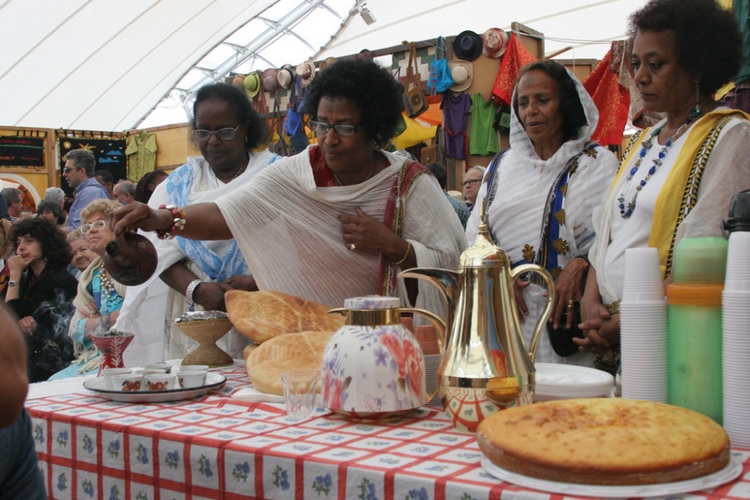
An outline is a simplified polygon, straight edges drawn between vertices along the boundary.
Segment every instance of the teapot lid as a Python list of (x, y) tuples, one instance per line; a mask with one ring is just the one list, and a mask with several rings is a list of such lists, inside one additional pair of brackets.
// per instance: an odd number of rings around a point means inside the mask
[(400, 299), (396, 297), (392, 297), (373, 295), (350, 298), (345, 299), (345, 308), (351, 310), (391, 309), (394, 309), (400, 307)]

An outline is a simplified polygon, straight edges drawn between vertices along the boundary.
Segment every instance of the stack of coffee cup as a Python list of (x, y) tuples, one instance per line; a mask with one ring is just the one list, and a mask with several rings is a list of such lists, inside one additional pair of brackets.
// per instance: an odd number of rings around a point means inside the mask
[(658, 251), (654, 248), (632, 248), (625, 251), (625, 270), (622, 300), (620, 306), (621, 354), (622, 372), (622, 394), (624, 398), (645, 400), (664, 403), (668, 402), (667, 348), (668, 312), (659, 262)]
[(723, 384), (723, 425), (729, 436), (733, 447), (750, 448), (750, 336), (747, 331), (750, 324), (750, 232), (731, 232), (729, 239), (725, 284), (722, 296), (722, 362)]

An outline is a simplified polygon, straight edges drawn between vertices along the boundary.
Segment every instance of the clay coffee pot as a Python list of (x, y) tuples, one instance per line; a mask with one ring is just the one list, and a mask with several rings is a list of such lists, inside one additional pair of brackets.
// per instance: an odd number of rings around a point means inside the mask
[(103, 259), (105, 266), (111, 277), (121, 284), (128, 286), (136, 286), (144, 283), (153, 275), (156, 270), (158, 258), (154, 245), (145, 237), (134, 232), (123, 232), (106, 244)]

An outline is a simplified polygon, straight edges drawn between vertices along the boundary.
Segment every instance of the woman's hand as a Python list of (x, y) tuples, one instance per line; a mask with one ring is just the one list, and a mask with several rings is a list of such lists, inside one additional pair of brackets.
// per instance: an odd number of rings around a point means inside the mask
[(519, 322), (522, 323), (525, 321), (525, 317), (529, 315), (529, 311), (524, 299), (522, 291), (523, 289), (528, 287), (531, 283), (530, 281), (526, 281), (520, 278), (516, 278), (513, 283), (513, 289), (519, 317)]
[(587, 273), (590, 266), (588, 262), (581, 258), (573, 258), (565, 267), (555, 282), (555, 302), (550, 320), (553, 324), (555, 328), (559, 328), (562, 317), (567, 309), (570, 314), (567, 315), (565, 328), (570, 329), (573, 324), (573, 308), (568, 306), (581, 300), (585, 286)]
[(385, 253), (384, 244), (394, 237), (398, 238), (388, 227), (378, 220), (366, 214), (359, 208), (357, 208), (357, 215), (342, 214), (337, 217), (341, 223), (343, 241), (345, 245), (355, 245), (356, 250), (364, 251), (370, 253)]
[(90, 302), (86, 303), (86, 307), (82, 309), (78, 309), (79, 314), (84, 318), (88, 319), (100, 316), (96, 303)]
[(233, 289), (247, 291), (258, 291), (258, 287), (256, 283), (255, 278), (251, 275), (236, 275), (230, 277), (220, 283), (222, 283), (232, 288)]
[(37, 324), (35, 320), (32, 316), (28, 316), (21, 318), (18, 322), (20, 329), (21, 327), (22, 332), (30, 336), (33, 335), (37, 328)]
[(224, 283), (208, 282), (202, 282), (195, 290), (193, 294), (194, 301), (206, 310), (211, 310), (226, 311), (224, 300), (224, 296), (225, 292), (232, 289), (232, 287)]
[(119, 209), (110, 211), (108, 215), (109, 217), (110, 227), (117, 236), (124, 231), (140, 229), (146, 231), (165, 230), (169, 230), (172, 226), (174, 218), (171, 212), (167, 210), (153, 210), (146, 204), (138, 202), (133, 202)]
[(20, 255), (16, 254), (9, 258), (6, 262), (8, 266), (11, 275), (11, 279), (19, 280), (22, 273), (29, 265), (32, 259), (26, 260)]

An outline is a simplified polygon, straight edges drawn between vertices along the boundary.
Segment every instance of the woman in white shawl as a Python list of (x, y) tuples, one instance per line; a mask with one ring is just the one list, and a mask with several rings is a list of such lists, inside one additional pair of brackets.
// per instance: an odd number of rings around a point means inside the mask
[[(314, 116), (311, 123), (319, 142), (295, 157), (281, 159), (259, 174), (254, 181), (211, 203), (185, 206), (175, 211), (187, 221), (181, 230), (174, 225), (174, 212), (133, 204), (111, 215), (117, 231), (137, 228), (148, 231), (173, 232), (192, 239), (211, 239), (235, 237), (261, 290), (279, 291), (334, 307), (343, 307), (345, 298), (373, 294), (400, 296), (405, 306), (417, 291), (395, 277), (399, 270), (416, 266), (456, 268), (459, 255), (465, 245), (461, 226), (435, 179), (420, 165), (379, 149), (391, 139), (400, 119), (402, 90), (389, 71), (372, 62), (353, 60), (334, 63), (313, 80), (306, 94), (306, 111)], [(416, 306), (442, 312), (439, 293), (432, 284), (419, 285)]]
[[(278, 157), (265, 150), (254, 152), (265, 137), (265, 124), (242, 91), (228, 84), (211, 84), (201, 88), (196, 95), (192, 134), (202, 157), (189, 157), (187, 163), (171, 173), (167, 179), (156, 187), (149, 201), (149, 206), (155, 209), (165, 206), (181, 206), (212, 201), (246, 184)], [(174, 321), (186, 311), (195, 309), (224, 310), (224, 292), (231, 289), (256, 290), (255, 282), (235, 240), (230, 238), (211, 241), (197, 241), (179, 237), (171, 239), (158, 239), (152, 232), (149, 236), (155, 244), (159, 260), (156, 274), (145, 284), (130, 288), (117, 323), (117, 329), (141, 333), (148, 329), (155, 330), (153, 320), (148, 324), (140, 319), (139, 307), (148, 301), (150, 310), (162, 311), (151, 300), (150, 295), (157, 284), (152, 281), (159, 277), (168, 285), (164, 326), (164, 359), (181, 358), (198, 346), (175, 326)], [(235, 357), (239, 357), (248, 340), (234, 330), (221, 340), (223, 348)]]
[[(547, 269), (555, 279), (556, 302), (551, 319), (555, 328), (569, 330), (574, 327), (572, 309), (582, 296), (588, 264), (586, 256), (594, 236), (592, 214), (594, 207), (611, 181), (617, 166), (617, 159), (612, 153), (590, 141), (598, 122), (598, 112), (591, 98), (578, 80), (560, 64), (553, 61), (531, 63), (522, 69), (514, 94), (511, 118), (510, 149), (496, 156), (477, 197), (477, 203), (467, 226), (467, 241), (472, 244), (476, 236), (483, 200), (489, 199), (488, 219), (490, 230), (497, 244), (507, 253), (512, 264), (536, 263)], [(546, 304), (546, 291), (542, 286), (517, 280), (516, 298), (525, 339), (529, 345), (534, 328)], [(576, 345), (569, 341), (555, 350), (546, 329), (542, 334), (536, 357), (537, 361), (593, 366), (592, 355), (578, 352)], [(556, 350), (566, 355), (561, 357)]]

